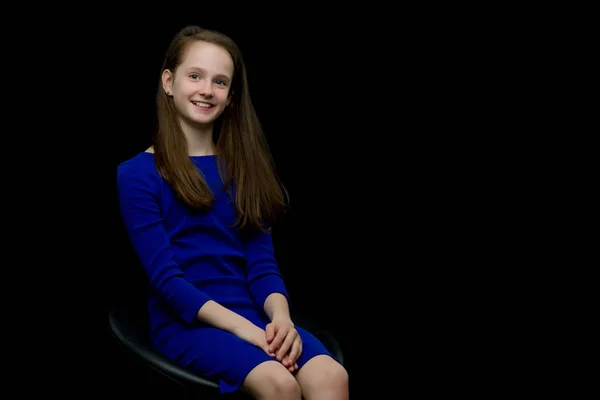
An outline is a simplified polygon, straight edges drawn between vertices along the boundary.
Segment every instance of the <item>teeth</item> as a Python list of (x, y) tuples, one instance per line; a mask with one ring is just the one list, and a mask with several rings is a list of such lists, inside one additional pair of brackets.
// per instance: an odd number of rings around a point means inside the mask
[(204, 107), (208, 108), (212, 106), (211, 104), (200, 102), (192, 102), (196, 105), (201, 106), (199, 107)]

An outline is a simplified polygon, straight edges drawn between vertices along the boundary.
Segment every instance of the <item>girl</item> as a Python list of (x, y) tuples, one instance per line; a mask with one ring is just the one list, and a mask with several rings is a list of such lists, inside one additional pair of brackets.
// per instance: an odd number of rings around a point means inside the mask
[(220, 33), (192, 26), (183, 28), (173, 39), (165, 55), (157, 97), (158, 128), (151, 147), (119, 165), (118, 182), (120, 209), (126, 228), (151, 284), (148, 303), (151, 337), (155, 346), (167, 356), (205, 376), (218, 379), (221, 393), (243, 391), (258, 399), (348, 399), (348, 374), (317, 338), (293, 323), (289, 311), (289, 297), (274, 257), (270, 227), (282, 211), (287, 197), (272, 168), (272, 160), (249, 96), (246, 72), (239, 48), (230, 38)]

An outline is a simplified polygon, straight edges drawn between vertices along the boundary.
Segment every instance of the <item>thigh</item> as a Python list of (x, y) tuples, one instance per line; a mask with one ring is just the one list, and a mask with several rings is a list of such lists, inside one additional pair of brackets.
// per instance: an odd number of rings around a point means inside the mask
[(325, 355), (329, 356), (334, 359), (336, 358), (330, 353), (322, 342), (315, 336), (311, 333), (301, 327), (295, 326), (302, 340), (302, 353), (299, 358), (297, 362), (299, 369), (311, 359), (316, 356), (321, 355)]
[(172, 347), (170, 351), (174, 358), (181, 364), (204, 376), (218, 381), (222, 393), (230, 393), (238, 390), (246, 377), (256, 366), (266, 361), (274, 360), (261, 349), (249, 343), (226, 331), (210, 327), (203, 327), (180, 333), (171, 337), (169, 343), (177, 347), (177, 352)]
[(342, 399), (348, 398), (349, 384), (349, 378), (346, 370), (337, 360), (325, 355), (318, 355), (307, 361), (305, 365), (296, 372), (295, 377), (304, 395), (308, 398), (312, 398), (329, 394), (331, 398)]
[(267, 361), (255, 367), (247, 376), (242, 385), (243, 391), (249, 394), (254, 398), (283, 398), (300, 397), (301, 393), (299, 384), (291, 373), (279, 361)]

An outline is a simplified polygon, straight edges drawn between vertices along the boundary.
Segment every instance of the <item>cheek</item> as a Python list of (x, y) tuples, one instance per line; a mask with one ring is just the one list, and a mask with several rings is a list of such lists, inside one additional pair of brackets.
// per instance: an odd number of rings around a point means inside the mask
[(219, 104), (223, 106), (224, 107), (228, 105), (228, 97), (226, 96), (219, 96)]
[(183, 96), (179, 96), (175, 98), (174, 101), (176, 107), (181, 110), (187, 108), (188, 105), (191, 104), (187, 99), (187, 98)]
[(224, 90), (218, 94), (220, 99), (224, 102), (222, 103), (227, 103), (227, 102), (229, 98), (229, 94), (230, 94), (229, 90)]

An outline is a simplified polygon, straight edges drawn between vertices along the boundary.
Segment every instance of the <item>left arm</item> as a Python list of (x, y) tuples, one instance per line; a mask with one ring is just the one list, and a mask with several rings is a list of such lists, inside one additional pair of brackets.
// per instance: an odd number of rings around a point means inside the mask
[(275, 318), (290, 318), (289, 309), (290, 298), (284, 283), (283, 277), (280, 271), (274, 255), (274, 251), (272, 237), (271, 233), (257, 232), (247, 239), (245, 243), (245, 252), (247, 260), (247, 273), (250, 287), (250, 291), (255, 301), (268, 316), (272, 320)]
[(273, 293), (268, 296), (265, 302), (264, 309), (266, 313), (271, 321), (291, 321), (288, 301), (286, 297), (280, 293)]
[(290, 317), (289, 304), (289, 296), (283, 281), (283, 277), (279, 270), (274, 254), (272, 238), (271, 233), (258, 232), (245, 243), (245, 250), (247, 261), (247, 272), (250, 284), (250, 290), (256, 302), (260, 305), (271, 321), (266, 327), (266, 339), (269, 346), (269, 351), (275, 353), (277, 359), (291, 372), (298, 369), (297, 360), (302, 352), (302, 341)]

